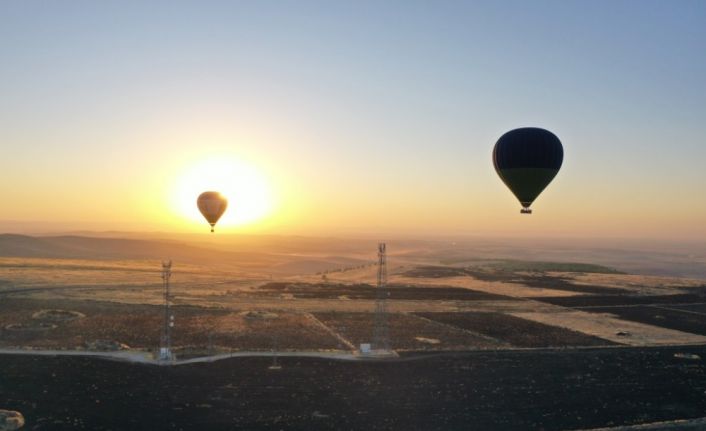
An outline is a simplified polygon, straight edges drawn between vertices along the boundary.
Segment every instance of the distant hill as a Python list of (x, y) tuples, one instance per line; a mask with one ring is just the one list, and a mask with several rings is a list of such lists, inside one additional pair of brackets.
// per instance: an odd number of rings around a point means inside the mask
[[(0, 234), (0, 257), (24, 257), (78, 259), (112, 259), (157, 260), (171, 258), (177, 261), (199, 264), (213, 264), (252, 269), (266, 273), (295, 274), (308, 274), (360, 265), (376, 259), (377, 240), (369, 238), (306, 237), (293, 235), (175, 234), (103, 232), (44, 236), (33, 236), (13, 234)], [(609, 243), (604, 241), (560, 239), (553, 240), (468, 238), (453, 241), (441, 239), (431, 240), (393, 239), (387, 239), (389, 265), (430, 265), (446, 264), (469, 265), (480, 262), (502, 261), (504, 266), (510, 265), (516, 270), (559, 270), (573, 270), (585, 272), (610, 272), (619, 271), (634, 274), (706, 278), (706, 243), (680, 243), (626, 241)], [(575, 262), (582, 263), (579, 268)]]
[(240, 253), (231, 253), (193, 246), (181, 242), (164, 240), (144, 240), (113, 238), (97, 238), (77, 236), (71, 236), (37, 237), (13, 234), (0, 234), (0, 257), (11, 257), (93, 259), (150, 259), (183, 258), (201, 261), (211, 260), (220, 261)]
[(221, 244), (212, 248), (202, 243), (194, 245), (181, 241), (162, 239), (150, 239), (146, 240), (98, 237), (90, 237), (71, 235), (38, 237), (14, 234), (0, 234), (0, 257), (61, 259), (130, 260), (155, 260), (172, 259), (176, 261), (200, 264), (210, 264), (257, 269), (266, 272), (286, 274), (300, 274), (344, 268), (368, 263), (372, 256), (368, 260), (337, 256), (294, 254), (286, 254), (275, 248), (271, 253), (259, 251), (242, 251), (242, 245), (233, 251)]

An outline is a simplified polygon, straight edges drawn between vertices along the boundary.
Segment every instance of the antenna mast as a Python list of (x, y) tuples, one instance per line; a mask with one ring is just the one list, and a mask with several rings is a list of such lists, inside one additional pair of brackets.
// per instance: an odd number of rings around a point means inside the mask
[(159, 359), (165, 361), (174, 359), (171, 350), (171, 329), (174, 325), (174, 317), (170, 309), (171, 296), (170, 289), (170, 283), (172, 260), (162, 262), (162, 276), (164, 291), (164, 324), (160, 349)]
[(388, 353), (390, 350), (388, 321), (387, 310), (387, 300), (389, 293), (387, 286), (386, 247), (386, 243), (378, 243), (378, 263), (376, 305), (372, 350), (378, 353)]

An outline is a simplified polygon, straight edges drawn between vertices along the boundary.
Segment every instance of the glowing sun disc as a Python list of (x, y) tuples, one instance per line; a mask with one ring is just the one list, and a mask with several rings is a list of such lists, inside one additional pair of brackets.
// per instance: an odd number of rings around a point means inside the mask
[(190, 220), (206, 223), (198, 209), (196, 203), (197, 197), (204, 191), (218, 191), (228, 199), (228, 208), (218, 223), (218, 227), (243, 225), (254, 222), (268, 214), (272, 206), (269, 186), (263, 174), (254, 167), (234, 158), (224, 157), (214, 157), (196, 163), (179, 176), (175, 189), (173, 203), (177, 212)]

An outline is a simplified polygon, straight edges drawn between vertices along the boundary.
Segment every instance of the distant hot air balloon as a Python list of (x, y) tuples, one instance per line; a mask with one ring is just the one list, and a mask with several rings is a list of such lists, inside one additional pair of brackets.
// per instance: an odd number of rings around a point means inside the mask
[(214, 233), (214, 227), (227, 208), (228, 203), (227, 199), (218, 192), (211, 191), (207, 191), (200, 194), (197, 200), (198, 209), (211, 226), (211, 232)]
[(500, 137), (495, 145), (493, 152), (493, 160), (496, 171), (502, 180), (517, 198), (523, 206), (521, 213), (526, 214), (531, 214), (530, 206), (557, 174), (562, 164), (563, 158), (563, 148), (559, 139), (552, 133), (544, 129), (528, 127), (511, 130)]

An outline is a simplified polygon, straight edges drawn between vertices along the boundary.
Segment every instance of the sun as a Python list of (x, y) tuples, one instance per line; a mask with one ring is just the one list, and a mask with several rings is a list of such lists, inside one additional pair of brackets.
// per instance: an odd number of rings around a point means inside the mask
[(253, 223), (265, 217), (271, 210), (273, 205), (270, 188), (265, 176), (253, 166), (236, 158), (227, 156), (216, 156), (196, 162), (180, 174), (174, 190), (173, 205), (179, 214), (189, 220), (206, 223), (199, 211), (196, 204), (197, 197), (204, 191), (215, 191), (219, 192), (228, 199), (228, 208), (218, 223), (218, 227), (239, 226)]

